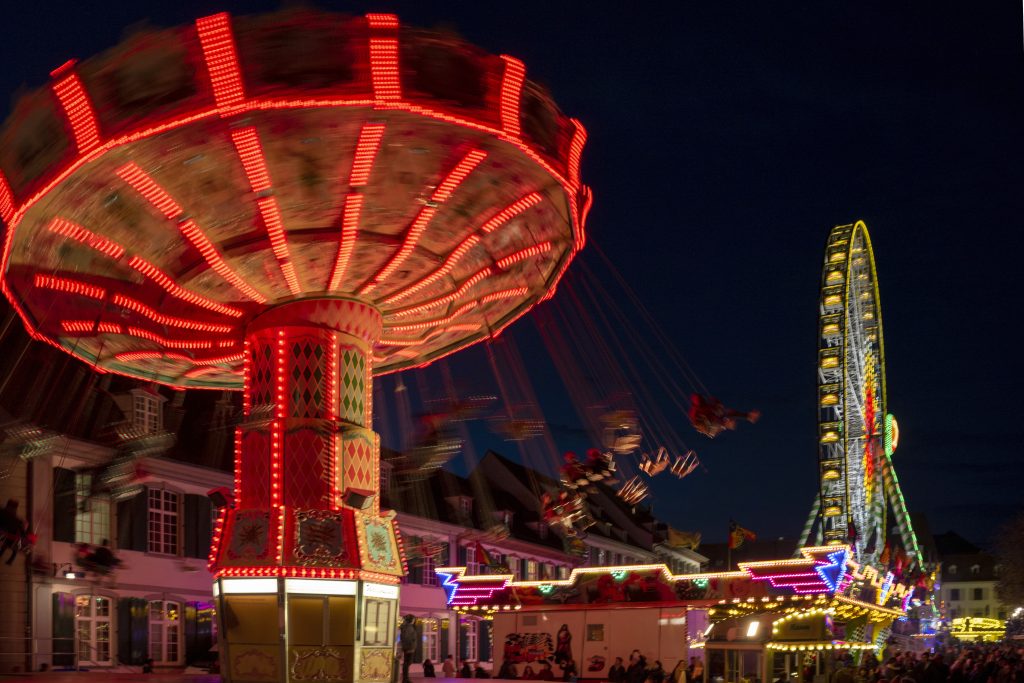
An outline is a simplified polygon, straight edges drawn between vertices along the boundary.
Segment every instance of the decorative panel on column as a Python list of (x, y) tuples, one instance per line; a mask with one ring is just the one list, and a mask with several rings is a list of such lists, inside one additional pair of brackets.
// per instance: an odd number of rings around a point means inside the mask
[(323, 338), (311, 336), (304, 336), (288, 340), (290, 360), (289, 382), (290, 388), (290, 406), (289, 415), (294, 418), (326, 418), (328, 413), (327, 399), (328, 395), (327, 385), (328, 375), (327, 371), (328, 361), (327, 357), (329, 342)]
[(366, 421), (369, 408), (368, 397), (369, 385), (366, 352), (354, 346), (343, 344), (339, 345), (338, 365), (338, 388), (339, 392), (338, 403), (338, 419), (360, 426), (368, 426)]
[(329, 437), (318, 429), (310, 428), (301, 428), (286, 433), (284, 437), (286, 460), (284, 475), (284, 501), (287, 506), (293, 508), (330, 508), (331, 499), (330, 462)]
[(346, 489), (377, 491), (377, 485), (374, 480), (375, 470), (374, 456), (375, 442), (374, 433), (368, 429), (353, 427), (342, 427), (339, 442), (338, 490), (342, 492)]
[(271, 463), (270, 433), (260, 430), (252, 430), (244, 433), (242, 437), (241, 467), (245, 474), (241, 479), (238, 503), (239, 508), (264, 508), (270, 505)]

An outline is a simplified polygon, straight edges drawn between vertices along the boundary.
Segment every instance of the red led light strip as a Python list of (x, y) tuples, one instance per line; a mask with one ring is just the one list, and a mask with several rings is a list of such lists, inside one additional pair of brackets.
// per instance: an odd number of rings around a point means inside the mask
[(568, 158), (568, 179), (574, 188), (580, 188), (580, 168), (582, 152), (587, 138), (587, 134), (585, 129), (581, 123), (576, 119), (570, 119), (574, 129), (573, 136), (571, 140)]
[(48, 229), (52, 232), (62, 235), (85, 245), (115, 259), (119, 259), (124, 255), (125, 251), (123, 247), (77, 224), (56, 216), (49, 224)]
[(492, 268), (488, 266), (476, 273), (463, 283), (454, 291), (442, 296), (418, 305), (389, 313), (388, 317), (403, 317), (409, 315), (442, 305), (458, 299), (474, 286), (484, 280), (487, 276), (492, 274)]
[(367, 123), (362, 126), (352, 164), (349, 182), (350, 187), (360, 187), (367, 184), (375, 159), (380, 147), (385, 129), (385, 123)]
[[(219, 550), (227, 508), (221, 508), (218, 513), (212, 536), (212, 540), (208, 556), (208, 563), (207, 567), (209, 571), (213, 571), (216, 561), (216, 557)], [(235, 495), (237, 496), (237, 481)]]
[(266, 303), (266, 298), (243, 280), (227, 264), (220, 253), (194, 221), (184, 217), (184, 211), (169, 194), (133, 162), (117, 168), (116, 174), (140, 194), (170, 220), (177, 222), (179, 230), (186, 238), (202, 255), (211, 269), (217, 273), (247, 297), (259, 303)]
[(520, 136), (520, 101), (522, 89), (525, 78), (525, 65), (519, 59), (506, 55), (501, 55), (501, 59), (506, 63), (502, 77), (500, 101), (500, 115), (502, 128), (506, 134), (516, 137)]
[(469, 235), (448, 257), (443, 265), (429, 275), (385, 299), (383, 303), (391, 303), (406, 297), (428, 285), (450, 272), (465, 253), (481, 239), (480, 235), (486, 235), (516, 216), (539, 203), (543, 197), (539, 192), (532, 192), (500, 211), (486, 222), (482, 227), (473, 234)]
[(40, 274), (36, 274), (34, 281), (35, 287), (40, 288), (71, 293), (80, 295), (95, 299), (101, 300), (106, 297), (106, 292), (103, 288), (74, 280)]
[(228, 363), (234, 363), (243, 360), (242, 354), (238, 354), (227, 356), (204, 358), (196, 358), (183, 354), (161, 351), (140, 350), (138, 351), (130, 351), (115, 354), (115, 358), (120, 361), (133, 361), (140, 360), (165, 359), (181, 361), (199, 365), (210, 365)]
[[(339, 352), (339, 342), (337, 333), (332, 333), (329, 338), (328, 367), (329, 378), (328, 389), (329, 393), (327, 402), (328, 412), (327, 416), (332, 430), (336, 429), (338, 396), (338, 372), (337, 368)], [(334, 510), (338, 509), (337, 475), (339, 451), (337, 442), (340, 435), (332, 433), (327, 439), (328, 457), (327, 465), (330, 497), (328, 508)]]
[(450, 171), (433, 192), (429, 202), (421, 208), (406, 234), (403, 244), (390, 260), (360, 291), (360, 295), (367, 293), (392, 274), (408, 257), (416, 247), (422, 234), (438, 210), (438, 205), (449, 199), (458, 187), (465, 179), (487, 156), (482, 150), (472, 150)]
[(189, 349), (209, 349), (213, 348), (213, 341), (209, 340), (181, 340), (169, 339), (157, 334), (141, 328), (129, 326), (127, 329), (127, 334), (143, 339), (154, 342), (168, 348)]
[[(155, 282), (171, 295), (204, 308), (235, 317), (241, 316), (242, 312), (236, 309), (216, 302), (181, 287), (168, 276), (156, 267), (138, 256), (134, 256), (128, 261), (129, 266)], [(125, 254), (124, 247), (106, 238), (96, 234), (79, 225), (57, 216), (47, 225), (50, 231), (77, 241), (116, 260), (122, 258)]]
[(198, 19), (196, 25), (204, 58), (210, 78), (217, 107), (226, 107), (242, 103), (245, 97), (244, 89), (228, 13), (220, 13)]
[(96, 117), (91, 103), (78, 76), (73, 70), (74, 61), (69, 61), (50, 74), (56, 79), (53, 85), (53, 89), (64, 111), (80, 154), (87, 154), (100, 146), (100, 137)]
[(243, 314), (241, 310), (219, 303), (195, 293), (180, 286), (169, 276), (151, 263), (137, 256), (133, 256), (128, 262), (129, 266), (155, 282), (162, 288), (171, 295), (203, 308), (233, 317), (239, 317)]
[(339, 242), (337, 254), (328, 285), (328, 291), (339, 290), (345, 276), (348, 264), (357, 239), (358, 227), (363, 201), (363, 195), (358, 193), (350, 193), (346, 198), (343, 213), (341, 238)]
[(0, 219), (6, 222), (10, 222), (15, 212), (13, 194), (9, 184), (4, 174), (0, 170)]
[(114, 305), (130, 309), (157, 323), (171, 327), (178, 327), (198, 331), (227, 333), (235, 329), (230, 325), (214, 324), (179, 318), (162, 314), (139, 301), (121, 294), (114, 294), (113, 299)]
[(484, 304), (506, 299), (520, 297), (526, 295), (530, 289), (526, 287), (520, 287), (493, 292), (482, 297), (480, 302)]
[(232, 130), (231, 135), (253, 192), (257, 194), (257, 204), (269, 237), (275, 256), (278, 261), (288, 287), (293, 295), (298, 295), (302, 291), (293, 265), (291, 261), (286, 237), (276, 199), (269, 194), (272, 186), (264, 152), (254, 126)]
[(548, 252), (552, 247), (551, 241), (545, 241), (519, 251), (498, 260), (495, 265), (500, 269), (506, 270), (512, 265), (528, 258)]
[(379, 32), (397, 33), (399, 26), (397, 16), (389, 14), (366, 14), (371, 32), (369, 51), (372, 82), (375, 100), (379, 103), (396, 102), (401, 99), (401, 86), (399, 72), (398, 39), (394, 36), (372, 35)]
[(445, 325), (479, 305), (477, 301), (472, 301), (463, 305), (450, 315), (445, 317), (427, 321), (405, 325), (396, 325), (390, 326), (389, 330), (396, 333), (428, 329), (440, 325)]

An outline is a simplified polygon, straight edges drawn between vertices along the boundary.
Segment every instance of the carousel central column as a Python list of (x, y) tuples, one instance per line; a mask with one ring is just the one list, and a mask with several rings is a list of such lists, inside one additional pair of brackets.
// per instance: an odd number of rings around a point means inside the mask
[(390, 681), (398, 603), (398, 579), (405, 570), (393, 513), (381, 513), (379, 499), (379, 438), (372, 430), (372, 350), (382, 331), (381, 315), (375, 307), (352, 299), (324, 298), (293, 301), (271, 308), (254, 319), (246, 331), (245, 353), (244, 420), (236, 432), (235, 498), (215, 532), (212, 566), (216, 580), (223, 676), (229, 681), (267, 683), (307, 680), (374, 683)]

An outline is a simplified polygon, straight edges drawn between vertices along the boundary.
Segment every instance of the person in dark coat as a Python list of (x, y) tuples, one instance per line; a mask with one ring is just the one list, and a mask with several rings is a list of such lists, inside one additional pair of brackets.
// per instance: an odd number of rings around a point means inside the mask
[(621, 657), (616, 657), (613, 664), (608, 673), (608, 679), (610, 683), (625, 683), (626, 675), (626, 670)]
[(400, 638), (400, 643), (403, 654), (402, 673), (401, 683), (411, 683), (409, 675), (410, 666), (415, 653), (418, 637), (414, 622), (416, 617), (408, 613), (404, 618), (399, 632)]
[(646, 658), (642, 655), (638, 655), (626, 671), (626, 683), (645, 683), (647, 675), (647, 671)]
[(423, 663), (423, 675), (430, 678), (435, 677), (435, 668), (433, 662), (429, 659), (425, 659)]

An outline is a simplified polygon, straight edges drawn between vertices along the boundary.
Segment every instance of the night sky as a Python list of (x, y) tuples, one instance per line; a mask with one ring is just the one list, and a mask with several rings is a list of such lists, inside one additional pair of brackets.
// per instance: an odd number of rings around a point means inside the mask
[[(597, 197), (588, 224), (590, 240), (608, 255), (709, 389), (728, 403), (762, 409), (762, 421), (710, 442), (694, 433), (667, 402), (663, 413), (701, 454), (707, 469), (681, 482), (662, 478), (655, 484), (655, 512), (678, 528), (702, 530), (707, 540), (723, 539), (730, 516), (765, 537), (798, 535), (817, 489), (815, 375), (818, 290), (825, 240), (831, 226), (863, 218), (871, 230), (879, 271), (887, 360), (889, 408), (900, 421), (903, 442), (893, 458), (911, 511), (926, 514), (933, 533), (951, 529), (986, 544), (1004, 519), (1022, 509), (1024, 473), (1019, 299), (1024, 205), (1024, 71), (1020, 3), (722, 3), (570, 3), (523, 0), (515, 3), (437, 2), (316, 3), (321, 8), (351, 12), (394, 11), (412, 25), (451, 27), (490, 52), (523, 58), (530, 77), (549, 86), (562, 110), (582, 120), (590, 135), (582, 172)], [(278, 2), (43, 2), (6, 3), (0, 54), (0, 93), (44, 85), (48, 72), (71, 57), (87, 57), (117, 43), (125, 28), (144, 22), (170, 27), (219, 10), (246, 13), (279, 9)], [(570, 405), (541, 360), (535, 384), (554, 420), (572, 420)], [(532, 322), (518, 322), (512, 338), (528, 352), (537, 344)], [(451, 361), (452, 375), (473, 372), (480, 355)], [(600, 260), (591, 248), (577, 265), (599, 271)]]

